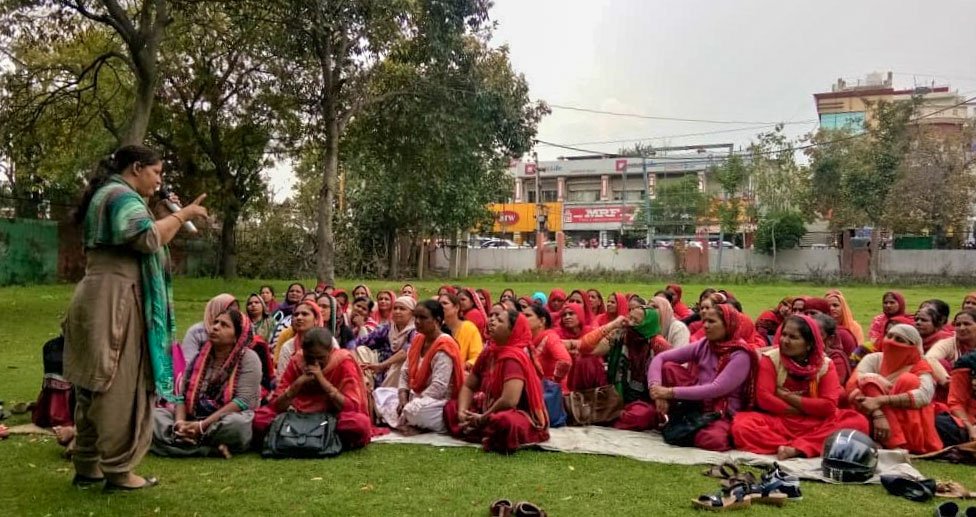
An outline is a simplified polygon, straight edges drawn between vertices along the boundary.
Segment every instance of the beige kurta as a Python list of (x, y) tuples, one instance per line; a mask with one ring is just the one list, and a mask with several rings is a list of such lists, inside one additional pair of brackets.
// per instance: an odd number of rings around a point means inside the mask
[(131, 471), (148, 450), (152, 435), (152, 409), (153, 379), (146, 339), (139, 254), (153, 252), (160, 247), (158, 231), (153, 227), (126, 246), (86, 250), (86, 275), (77, 286), (63, 325), (65, 338), (64, 375), (76, 387), (77, 403), (75, 418), (77, 431), (73, 460), (78, 468), (90, 472), (96, 467), (107, 473), (122, 473)]

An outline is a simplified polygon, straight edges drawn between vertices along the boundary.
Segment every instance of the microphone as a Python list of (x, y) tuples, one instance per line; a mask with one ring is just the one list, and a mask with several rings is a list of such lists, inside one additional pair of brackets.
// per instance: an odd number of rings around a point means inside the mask
[[(178, 204), (169, 199), (172, 193), (172, 192), (169, 188), (164, 186), (158, 192), (158, 194), (167, 208), (171, 213), (175, 213), (181, 210), (183, 208)], [(198, 231), (192, 221), (187, 220), (181, 226), (190, 233), (197, 233)]]

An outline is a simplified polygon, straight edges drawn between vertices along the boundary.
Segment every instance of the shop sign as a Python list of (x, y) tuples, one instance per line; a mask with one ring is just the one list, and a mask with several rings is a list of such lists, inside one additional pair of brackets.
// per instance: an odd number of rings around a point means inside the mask
[(564, 207), (564, 223), (575, 224), (600, 223), (632, 223), (635, 215), (635, 211), (634, 207), (622, 206), (596, 206), (592, 207)]

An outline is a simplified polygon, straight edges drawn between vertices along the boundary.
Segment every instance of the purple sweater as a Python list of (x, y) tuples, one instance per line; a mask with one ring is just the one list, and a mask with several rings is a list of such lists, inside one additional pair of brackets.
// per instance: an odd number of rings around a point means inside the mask
[(670, 350), (657, 355), (653, 359), (648, 369), (647, 377), (649, 386), (662, 385), (662, 370), (665, 363), (696, 363), (698, 367), (697, 385), (685, 387), (674, 387), (674, 396), (676, 400), (695, 401), (706, 401), (729, 397), (728, 409), (733, 412), (741, 410), (743, 403), (741, 399), (742, 386), (749, 378), (751, 363), (747, 351), (736, 351), (732, 353), (729, 362), (721, 373), (717, 372), (719, 358), (709, 349), (707, 339), (702, 339), (688, 345)]

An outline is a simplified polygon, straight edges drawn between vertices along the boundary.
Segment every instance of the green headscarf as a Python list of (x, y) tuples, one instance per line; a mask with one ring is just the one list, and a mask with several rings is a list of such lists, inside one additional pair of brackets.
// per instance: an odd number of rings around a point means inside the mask
[(650, 339), (652, 337), (661, 333), (660, 314), (654, 307), (644, 307), (644, 317), (641, 323), (633, 327), (633, 330), (646, 339)]

